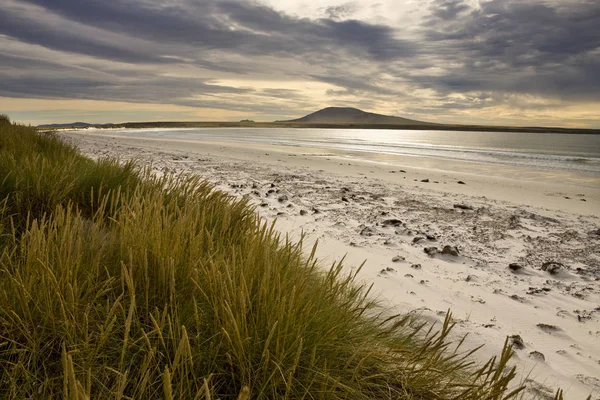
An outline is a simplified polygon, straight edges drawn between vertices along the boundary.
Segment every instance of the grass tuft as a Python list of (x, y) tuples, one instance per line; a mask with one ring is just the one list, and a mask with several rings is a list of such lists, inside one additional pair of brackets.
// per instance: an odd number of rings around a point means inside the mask
[(275, 398), (370, 399), (507, 399), (516, 397), (524, 388), (511, 383), (517, 373), (508, 364), (513, 351), (507, 341), (501, 354), (479, 367), (474, 364), (472, 354), (448, 340), (453, 325), (450, 312), (440, 329), (424, 324), (411, 313), (389, 317), (369, 295), (369, 287), (356, 283), (356, 272), (348, 274), (339, 262), (326, 269), (310, 254), (303, 254), (301, 245), (277, 234), (272, 226), (261, 222), (249, 204), (216, 190), (198, 177), (169, 176), (157, 178), (132, 163), (121, 164), (113, 159), (92, 162), (51, 134), (36, 133), (32, 128), (3, 123), (0, 132), (0, 398), (110, 398), (271, 399)]

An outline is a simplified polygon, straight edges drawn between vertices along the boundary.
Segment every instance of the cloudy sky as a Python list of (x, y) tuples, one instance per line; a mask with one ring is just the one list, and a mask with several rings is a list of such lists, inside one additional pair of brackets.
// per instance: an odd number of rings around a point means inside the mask
[(0, 113), (8, 113), (12, 119), (33, 124), (52, 122), (111, 122), (157, 120), (272, 120), (298, 117), (326, 106), (350, 106), (376, 112), (436, 122), (600, 127), (600, 2), (594, 0), (154, 0), (1, 0), (0, 5)]

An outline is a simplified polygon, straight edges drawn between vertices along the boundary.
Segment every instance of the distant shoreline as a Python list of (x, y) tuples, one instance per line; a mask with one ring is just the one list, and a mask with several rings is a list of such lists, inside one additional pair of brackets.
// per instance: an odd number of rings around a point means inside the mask
[(155, 122), (131, 122), (116, 124), (91, 124), (87, 126), (73, 126), (66, 124), (47, 126), (37, 126), (38, 130), (75, 129), (84, 129), (88, 128), (107, 129), (125, 128), (132, 129), (159, 128), (235, 128), (239, 127), (248, 128), (308, 128), (331, 129), (375, 129), (398, 130), (423, 130), (456, 131), (503, 132), (538, 133), (583, 134), (600, 134), (600, 129), (572, 128), (544, 127), (524, 127), (502, 126), (470, 125), (430, 124), (417, 125), (385, 124), (334, 123), (301, 123), (279, 122), (230, 122), (226, 121), (204, 122), (168, 122), (159, 121)]

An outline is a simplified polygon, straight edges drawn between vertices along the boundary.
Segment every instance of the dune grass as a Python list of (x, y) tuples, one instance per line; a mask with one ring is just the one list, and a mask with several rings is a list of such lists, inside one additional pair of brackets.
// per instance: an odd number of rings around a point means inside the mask
[(301, 243), (292, 243), (261, 222), (249, 204), (214, 189), (199, 178), (178, 176), (155, 177), (132, 163), (122, 165), (116, 160), (91, 161), (52, 135), (37, 133), (33, 128), (0, 123), (0, 398), (271, 399), (508, 399), (518, 396), (523, 387), (511, 383), (517, 373), (507, 365), (513, 351), (507, 343), (500, 355), (477, 367), (471, 354), (448, 339), (453, 322), (449, 314), (442, 327), (432, 328), (411, 314), (390, 316), (369, 297), (369, 288), (361, 285), (339, 263), (325, 269), (312, 254), (303, 254)]

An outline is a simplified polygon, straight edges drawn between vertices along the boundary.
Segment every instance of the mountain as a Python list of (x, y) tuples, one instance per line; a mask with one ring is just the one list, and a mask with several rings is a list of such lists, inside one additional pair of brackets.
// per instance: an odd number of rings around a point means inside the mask
[(276, 122), (309, 123), (344, 124), (374, 124), (397, 125), (436, 125), (431, 123), (392, 116), (383, 115), (374, 113), (366, 112), (356, 108), (334, 107), (328, 107), (297, 119)]

